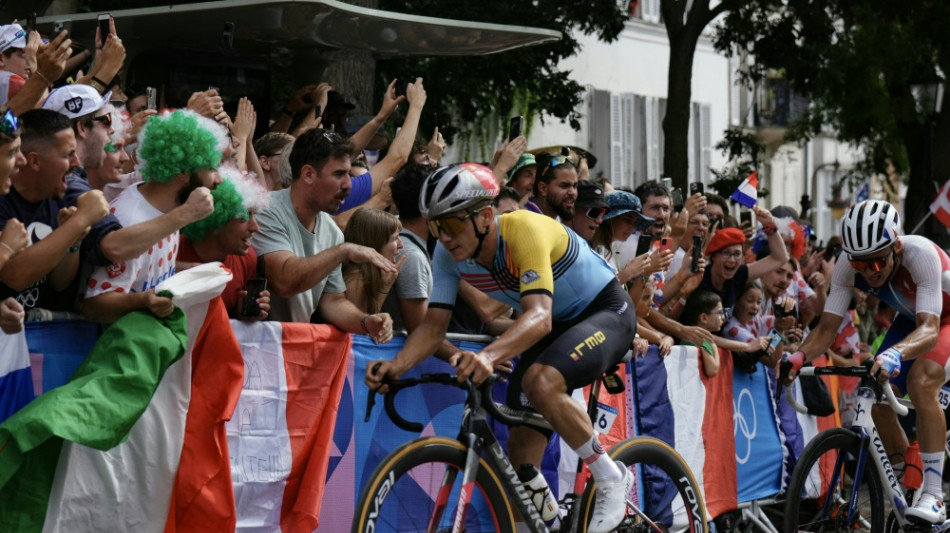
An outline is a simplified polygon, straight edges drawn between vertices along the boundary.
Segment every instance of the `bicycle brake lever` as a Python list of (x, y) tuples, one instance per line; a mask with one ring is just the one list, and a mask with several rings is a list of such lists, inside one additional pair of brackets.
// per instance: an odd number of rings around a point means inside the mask
[[(371, 388), (368, 390), (367, 401), (367, 406), (365, 415), (364, 419), (364, 423), (369, 422), (372, 410), (375, 404), (376, 390)], [(372, 373), (374, 374), (377, 372), (382, 363), (377, 363), (373, 366)]]
[(779, 370), (779, 374), (777, 380), (776, 395), (775, 399), (776, 403), (780, 401), (783, 389), (792, 368), (792, 363), (788, 361), (784, 361), (780, 363)]

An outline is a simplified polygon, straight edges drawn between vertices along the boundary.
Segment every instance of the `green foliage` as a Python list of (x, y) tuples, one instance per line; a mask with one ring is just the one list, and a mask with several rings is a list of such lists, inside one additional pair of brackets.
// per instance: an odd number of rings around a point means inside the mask
[(831, 127), (840, 140), (865, 147), (867, 156), (863, 169), (883, 173), (891, 163), (899, 173), (908, 170), (912, 157), (907, 143), (918, 136), (925, 117), (918, 113), (910, 90), (911, 84), (935, 80), (938, 62), (950, 59), (950, 33), (945, 31), (950, 19), (950, 5), (942, 0), (924, 0), (908, 3), (898, 3), (881, 0), (829, 0), (818, 2), (803, 0), (751, 0), (726, 14), (718, 28), (716, 47), (723, 52), (742, 50), (756, 59), (745, 77), (752, 82), (760, 80), (770, 71), (781, 70), (797, 92), (810, 100), (810, 106), (805, 115), (789, 131), (791, 139), (809, 138)]
[[(613, 41), (623, 28), (626, 15), (615, 0), (523, 2), (518, 1), (488, 0), (477, 2), (446, 2), (442, 0), (380, 0), (380, 9), (419, 15), (482, 22), (547, 28), (561, 31), (564, 37), (557, 42), (479, 57), (424, 57), (381, 60), (377, 65), (377, 91), (381, 92), (394, 77), (423, 76), (427, 94), (426, 112), (422, 118), (421, 132), (430, 132), (437, 125), (448, 141), (461, 140), (464, 153), (471, 145), (492, 146), (493, 136), (506, 131), (509, 117), (517, 114), (526, 115), (526, 125), (535, 117), (552, 117), (579, 129), (580, 105), (584, 88), (570, 77), (570, 73), (558, 69), (558, 62), (579, 52), (577, 42), (572, 33), (596, 34), (604, 41)], [(491, 153), (469, 154), (483, 160), (489, 158)]]

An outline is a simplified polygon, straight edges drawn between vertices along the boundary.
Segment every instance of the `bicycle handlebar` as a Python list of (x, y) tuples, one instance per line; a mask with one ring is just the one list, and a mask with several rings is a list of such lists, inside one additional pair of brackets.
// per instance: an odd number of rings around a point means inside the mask
[[(509, 426), (516, 426), (524, 424), (552, 429), (549, 423), (539, 414), (526, 411), (521, 411), (493, 401), (491, 397), (492, 386), (495, 380), (495, 376), (490, 377), (481, 386), (477, 387), (468, 379), (461, 382), (453, 375), (446, 373), (437, 373), (433, 374), (425, 374), (418, 378), (407, 378), (388, 380), (382, 382), (390, 388), (384, 396), (384, 405), (385, 411), (391, 420), (400, 428), (415, 433), (421, 432), (424, 426), (420, 423), (408, 421), (399, 414), (395, 406), (395, 398), (399, 391), (422, 384), (433, 383), (454, 387), (466, 390), (468, 396), (473, 399), (483, 407), (498, 421)], [(364, 421), (369, 421), (371, 411), (375, 403), (375, 390), (370, 389), (368, 393), (367, 409)]]
[[(908, 407), (902, 404), (895, 396), (891, 387), (877, 381), (870, 373), (870, 364), (858, 365), (860, 366), (844, 367), (831, 366), (827, 367), (802, 367), (799, 372), (800, 377), (827, 375), (835, 375), (853, 377), (863, 378), (863, 384), (868, 383), (880, 401), (882, 395), (892, 409), (900, 416), (905, 416), (908, 412)], [(808, 409), (796, 401), (790, 387), (785, 387), (785, 395), (790, 405), (798, 412), (806, 414)]]

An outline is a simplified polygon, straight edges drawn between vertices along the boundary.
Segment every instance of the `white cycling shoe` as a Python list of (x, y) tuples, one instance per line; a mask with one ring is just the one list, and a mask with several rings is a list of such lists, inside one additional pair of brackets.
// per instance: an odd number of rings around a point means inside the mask
[(633, 487), (634, 477), (632, 472), (620, 461), (616, 461), (616, 465), (623, 472), (623, 477), (620, 481), (606, 482), (597, 482), (597, 486), (593, 512), (587, 532), (591, 533), (608, 533), (616, 528), (622, 521), (626, 513), (626, 506), (627, 498)]
[(923, 492), (914, 506), (908, 508), (905, 514), (909, 517), (916, 518), (934, 524), (943, 523), (946, 519), (946, 510), (941, 496), (932, 494), (928, 492)]

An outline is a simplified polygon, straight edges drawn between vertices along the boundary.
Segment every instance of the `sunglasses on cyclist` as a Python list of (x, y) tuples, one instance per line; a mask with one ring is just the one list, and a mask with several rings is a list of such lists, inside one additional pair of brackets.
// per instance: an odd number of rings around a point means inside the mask
[(449, 217), (430, 220), (428, 226), (431, 235), (436, 238), (440, 237), (440, 232), (445, 234), (450, 237), (455, 237), (465, 230), (466, 220), (476, 214), (476, 211), (472, 211), (461, 217)]
[(13, 135), (18, 128), (18, 118), (8, 109), (0, 120), (0, 133), (7, 135)]
[(875, 273), (879, 272), (885, 268), (889, 257), (895, 254), (893, 246), (891, 249), (891, 254), (880, 257), (867, 259), (855, 259), (849, 256), (849, 263), (857, 272), (863, 272), (870, 270)]
[(92, 117), (90, 120), (97, 122), (101, 122), (106, 128), (111, 127), (112, 123), (112, 116), (110, 112), (106, 114), (101, 116)]
[(605, 208), (597, 207), (587, 209), (585, 216), (592, 220), (596, 220), (605, 215), (608, 210)]
[(545, 165), (538, 174), (538, 176), (542, 176), (546, 175), (548, 171), (556, 167), (563, 165), (567, 165), (574, 166), (573, 160), (569, 156), (563, 155), (559, 155), (551, 158)]

